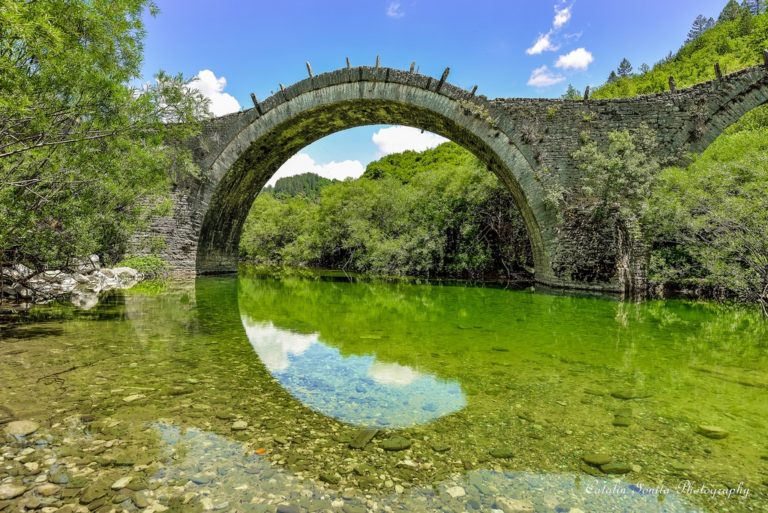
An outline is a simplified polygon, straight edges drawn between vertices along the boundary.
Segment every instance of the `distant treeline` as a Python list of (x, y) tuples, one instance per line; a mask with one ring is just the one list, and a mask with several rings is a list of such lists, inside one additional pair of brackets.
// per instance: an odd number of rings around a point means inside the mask
[(278, 179), (274, 186), (267, 186), (263, 188), (262, 193), (266, 192), (271, 193), (277, 196), (287, 196), (292, 197), (302, 195), (312, 198), (317, 197), (321, 189), (325, 186), (338, 182), (338, 180), (330, 179), (322, 177), (314, 173), (302, 173), (304, 174), (295, 175)]

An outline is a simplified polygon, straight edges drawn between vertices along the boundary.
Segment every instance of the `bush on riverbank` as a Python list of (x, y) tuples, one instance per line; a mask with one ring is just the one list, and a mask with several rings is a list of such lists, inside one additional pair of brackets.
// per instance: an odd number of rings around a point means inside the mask
[(124, 259), (117, 264), (117, 267), (127, 267), (135, 269), (144, 275), (148, 279), (152, 279), (161, 277), (169, 273), (170, 267), (166, 261), (159, 257), (154, 255), (147, 255), (145, 256), (135, 256)]

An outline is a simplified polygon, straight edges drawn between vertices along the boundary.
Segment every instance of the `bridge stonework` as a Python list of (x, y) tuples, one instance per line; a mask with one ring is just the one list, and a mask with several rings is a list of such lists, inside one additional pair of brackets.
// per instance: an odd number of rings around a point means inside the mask
[[(200, 136), (190, 143), (202, 178), (174, 185), (173, 196), (175, 206), (171, 215), (155, 220), (151, 228), (134, 239), (133, 252), (148, 252), (149, 240), (163, 239), (161, 254), (178, 271), (202, 274), (236, 271), (240, 232), (251, 205), (263, 185), (285, 161), (308, 144), (337, 131), (370, 124), (393, 124), (413, 126), (443, 135), (476, 154), (510, 190), (526, 224), (533, 252), (536, 281), (550, 286), (623, 292), (643, 285), (645, 262), (642, 249), (630, 240), (619, 241), (620, 254), (610, 255), (613, 268), (606, 274), (577, 274), (562, 271), (555, 260), (562, 259), (563, 240), (577, 241), (584, 234), (569, 233), (576, 224), (563, 221), (563, 206), (548, 200), (548, 187), (572, 188), (578, 172), (572, 157), (584, 131), (600, 143), (611, 131), (649, 126), (658, 136), (660, 159), (669, 163), (682, 162), (688, 152), (700, 152), (726, 128), (751, 109), (768, 102), (768, 73), (763, 66), (750, 68), (710, 82), (679, 91), (626, 99), (577, 101), (546, 99), (487, 99), (434, 78), (390, 68), (346, 68), (308, 78), (282, 90), (252, 109), (206, 121)], [(575, 253), (565, 258), (580, 258)]]

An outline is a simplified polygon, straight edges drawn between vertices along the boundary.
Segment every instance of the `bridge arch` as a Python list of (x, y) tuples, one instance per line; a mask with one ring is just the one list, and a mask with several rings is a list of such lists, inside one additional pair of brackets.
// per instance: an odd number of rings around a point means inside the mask
[(449, 84), (429, 77), (387, 68), (348, 68), (307, 79), (285, 89), (249, 110), (214, 120), (200, 140), (196, 156), (206, 180), (200, 194), (204, 212), (200, 220), (195, 270), (200, 274), (236, 271), (241, 230), (254, 199), (264, 185), (283, 163), (305, 146), (332, 133), (352, 127), (375, 124), (398, 124), (424, 129), (444, 136), (471, 151), (495, 173), (510, 190), (525, 222), (533, 255), (537, 282), (561, 285), (552, 270), (553, 247), (557, 230), (557, 215), (545, 202), (546, 195), (536, 175), (534, 163), (527, 156), (532, 153), (521, 140), (498, 126), (498, 113), (488, 101)]
[(699, 106), (691, 109), (695, 114), (693, 131), (696, 136), (690, 150), (696, 152), (702, 152), (720, 135), (731, 125), (739, 120), (746, 114), (756, 108), (768, 103), (768, 66), (759, 66), (742, 70), (729, 75), (724, 79), (711, 81), (691, 88), (686, 91)]

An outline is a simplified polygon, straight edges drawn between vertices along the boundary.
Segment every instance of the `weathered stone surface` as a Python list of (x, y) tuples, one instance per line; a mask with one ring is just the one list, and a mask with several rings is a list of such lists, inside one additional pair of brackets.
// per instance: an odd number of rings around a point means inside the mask
[[(768, 99), (768, 71), (761, 65), (686, 89), (629, 99), (576, 101), (548, 99), (488, 99), (445, 83), (437, 90), (438, 80), (395, 69), (366, 67), (336, 70), (301, 81), (261, 102), (259, 107), (206, 121), (201, 135), (190, 144), (201, 175), (207, 178), (176, 185), (172, 193), (175, 208), (169, 216), (157, 219), (151, 229), (132, 240), (132, 253), (147, 252), (158, 237), (166, 242), (162, 255), (176, 270), (194, 273), (232, 272), (236, 270), (240, 232), (254, 198), (280, 164), (307, 145), (341, 128), (372, 124), (401, 124), (423, 128), (444, 135), (473, 152), (510, 188), (529, 232), (538, 282), (554, 285), (618, 291), (642, 287), (645, 280), (643, 249), (634, 239), (606, 244), (605, 254), (615, 267), (590, 274), (591, 261), (577, 252), (568, 253), (562, 263), (562, 247), (577, 247), (584, 242), (583, 221), (577, 212), (568, 217), (548, 204), (547, 183), (568, 190), (578, 175), (572, 156), (580, 144), (580, 134), (586, 131), (599, 143), (604, 143), (611, 131), (647, 126), (655, 131), (659, 144), (658, 157), (666, 163), (681, 162), (686, 152), (703, 150), (730, 124)], [(602, 228), (586, 224), (588, 231)]]
[(4, 283), (1, 291), (2, 295), (16, 299), (34, 302), (45, 302), (58, 297), (69, 295), (73, 304), (83, 309), (89, 309), (97, 304), (99, 293), (108, 290), (130, 288), (145, 277), (135, 269), (124, 267), (109, 269), (102, 269), (99, 264), (99, 259), (98, 255), (92, 255), (87, 261), (76, 266), (79, 271), (72, 274), (56, 270), (46, 271), (36, 274), (24, 266), (18, 265), (10, 269), (4, 268), (0, 269), (0, 276), (5, 283), (11, 278), (10, 284)]

